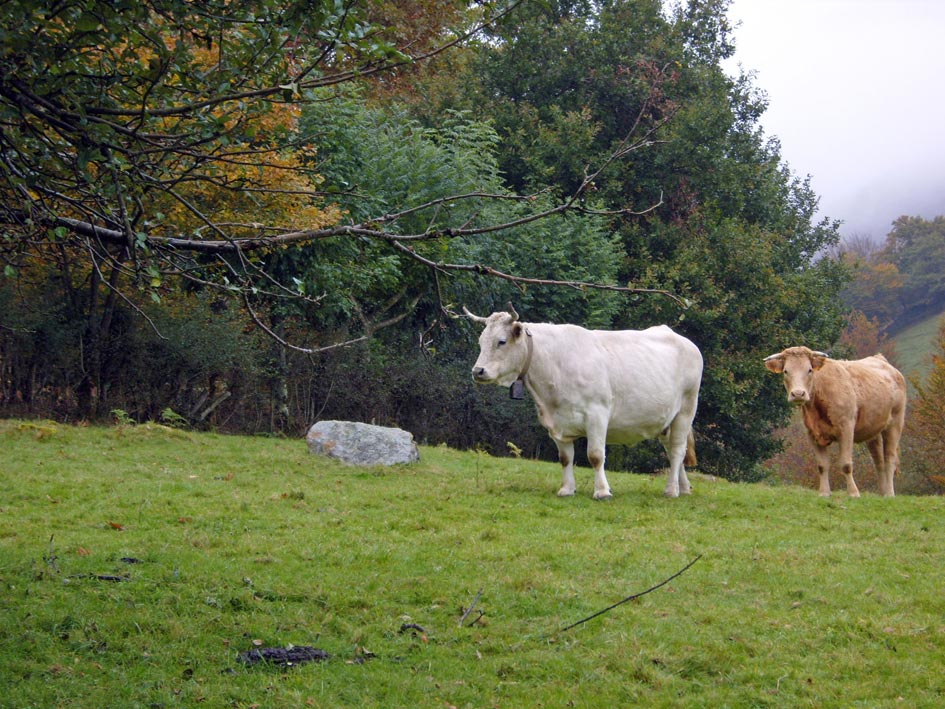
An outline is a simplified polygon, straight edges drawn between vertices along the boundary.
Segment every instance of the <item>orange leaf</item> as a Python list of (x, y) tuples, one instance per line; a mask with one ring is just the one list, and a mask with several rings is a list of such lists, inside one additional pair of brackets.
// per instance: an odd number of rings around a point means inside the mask
[(109, 521), (108, 524), (110, 527), (116, 530), (123, 531), (124, 529), (124, 525), (119, 523)]

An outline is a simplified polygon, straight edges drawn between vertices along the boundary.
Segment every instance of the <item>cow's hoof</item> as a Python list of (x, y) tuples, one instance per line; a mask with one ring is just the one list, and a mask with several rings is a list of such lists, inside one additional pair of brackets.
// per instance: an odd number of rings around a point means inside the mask
[(593, 497), (596, 500), (608, 500), (612, 498), (612, 494), (609, 490), (607, 491), (595, 491)]
[(562, 487), (557, 493), (557, 497), (567, 497), (575, 495), (575, 490)]
[(823, 498), (828, 498), (832, 495), (831, 494), (828, 490), (828, 492), (819, 492), (819, 496)]
[(668, 488), (664, 490), (664, 496), (671, 498), (675, 498), (679, 497), (680, 491)]

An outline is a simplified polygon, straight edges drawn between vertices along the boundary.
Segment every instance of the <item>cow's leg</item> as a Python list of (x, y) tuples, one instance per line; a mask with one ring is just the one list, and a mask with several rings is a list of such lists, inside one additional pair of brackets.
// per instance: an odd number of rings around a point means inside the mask
[(886, 479), (885, 448), (882, 434), (867, 441), (867, 446), (876, 471), (878, 483), (881, 494), (886, 495)]
[(819, 495), (822, 497), (829, 497), (831, 493), (829, 477), (830, 462), (829, 447), (820, 445), (812, 441), (814, 447), (814, 451), (819, 477)]
[(663, 493), (669, 497), (677, 497), (681, 494), (686, 495), (691, 493), (691, 487), (685, 470), (684, 463), (688, 443), (689, 425), (678, 417), (660, 439), (669, 459), (669, 468), (666, 486)]
[(587, 457), (594, 470), (595, 476), (593, 497), (597, 500), (608, 499), (612, 496), (606, 476), (604, 466), (605, 460), (606, 424), (598, 427), (589, 427), (587, 435)]
[(881, 489), (881, 494), (885, 496), (894, 496), (894, 479), (899, 467), (899, 443), (903, 425), (902, 416), (898, 419), (894, 418), (882, 435), (883, 439), (885, 476), (884, 485)]
[(682, 495), (687, 495), (691, 494), (691, 485), (683, 462), (680, 462), (677, 472), (677, 478), (679, 489), (679, 493)]
[(557, 495), (562, 497), (574, 495), (576, 489), (573, 466), (574, 464), (574, 447), (573, 442), (554, 439), (559, 453), (559, 460), (562, 466), (562, 486), (558, 491)]
[(839, 458), (841, 469), (845, 479), (848, 495), (851, 497), (859, 497), (860, 494), (853, 477), (853, 431), (852, 426), (848, 429), (841, 432), (839, 443)]

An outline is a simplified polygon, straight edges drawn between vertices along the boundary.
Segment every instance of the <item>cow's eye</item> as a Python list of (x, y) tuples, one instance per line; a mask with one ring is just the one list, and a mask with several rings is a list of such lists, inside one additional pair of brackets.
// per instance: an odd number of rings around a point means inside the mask
[(497, 346), (503, 346), (507, 344), (507, 340), (505, 339), (499, 339), (497, 343)]

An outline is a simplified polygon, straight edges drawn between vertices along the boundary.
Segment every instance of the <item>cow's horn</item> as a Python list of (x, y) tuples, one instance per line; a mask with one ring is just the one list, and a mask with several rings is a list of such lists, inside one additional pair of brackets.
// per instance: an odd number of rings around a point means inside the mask
[(783, 356), (782, 353), (777, 353), (766, 357), (763, 361), (767, 362), (768, 361), (779, 358)]
[(508, 303), (509, 313), (511, 314), (513, 322), (518, 321), (519, 319), (519, 315), (514, 308), (511, 302)]
[(487, 318), (476, 315), (472, 313), (463, 305), (463, 311), (468, 318), (476, 322), (486, 322)]
[(830, 359), (830, 355), (826, 353), (818, 351), (812, 351), (812, 355), (814, 356), (818, 356)]

